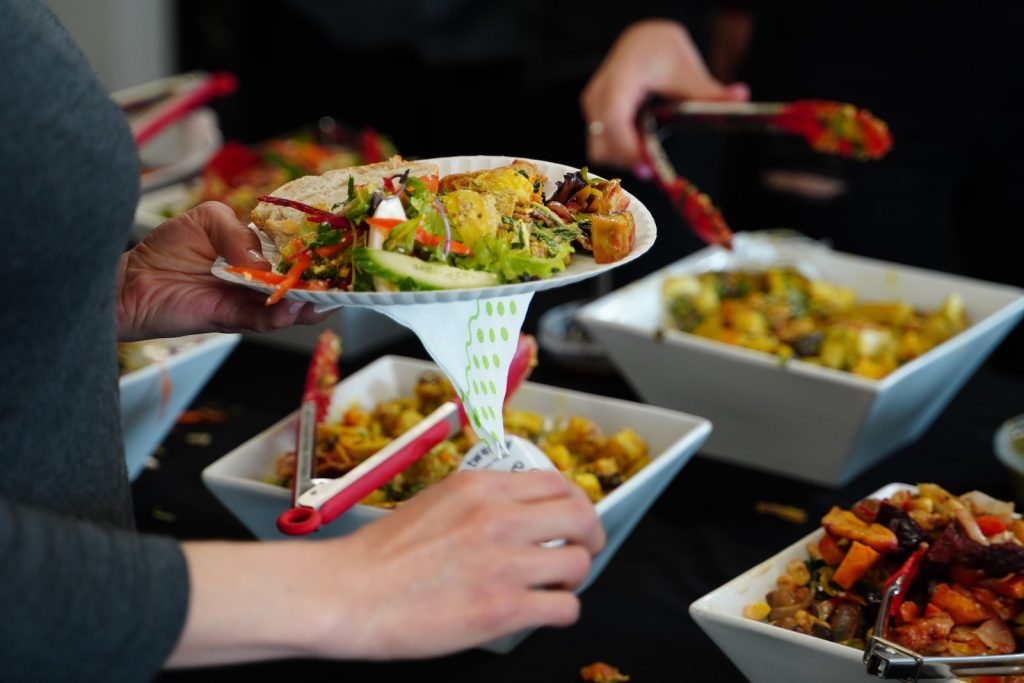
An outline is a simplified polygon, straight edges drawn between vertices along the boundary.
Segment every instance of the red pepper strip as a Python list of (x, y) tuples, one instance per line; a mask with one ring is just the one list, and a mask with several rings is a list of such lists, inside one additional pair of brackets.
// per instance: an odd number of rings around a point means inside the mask
[(428, 176), (421, 176), (417, 178), (423, 183), (430, 192), (435, 193), (438, 191), (439, 183), (439, 179), (438, 175), (432, 175)]
[(326, 416), (333, 390), (339, 379), (338, 361), (340, 357), (342, 347), (340, 337), (331, 330), (324, 330), (319, 337), (308, 367), (303, 394), (303, 402), (315, 401), (317, 406), (316, 415), (316, 422), (321, 422)]
[[(445, 238), (427, 232), (422, 228), (418, 227), (416, 233), (416, 240), (425, 245), (433, 247), (441, 244), (445, 242)], [(468, 255), (472, 253), (469, 247), (459, 241), (451, 240), (449, 247), (449, 252), (460, 255)]]
[(295, 261), (282, 281), (276, 285), (275, 289), (267, 299), (267, 305), (271, 305), (276, 303), (282, 299), (288, 291), (294, 287), (300, 280), (302, 274), (310, 264), (312, 258), (310, 252), (303, 252), (296, 257)]
[(284, 280), (286, 275), (272, 271), (264, 271), (251, 268), (232, 266), (227, 266), (225, 271), (242, 275), (248, 279), (254, 279), (272, 285), (278, 285)]
[(675, 205), (693, 232), (707, 243), (720, 245), (727, 249), (732, 249), (732, 232), (719, 211), (712, 203), (709, 197), (683, 177), (677, 177), (672, 184), (664, 188)]
[[(274, 286), (278, 285), (286, 279), (287, 275), (272, 271), (263, 271), (244, 267), (230, 266), (225, 268), (225, 271), (238, 274), (249, 279), (257, 280), (266, 284)], [(291, 288), (318, 291), (324, 291), (329, 289), (328, 281), (319, 279), (296, 282)]]
[(372, 227), (380, 229), (385, 231), (389, 231), (396, 226), (405, 221), (401, 219), (389, 218), (375, 218), (371, 217), (366, 219), (366, 223)]
[(986, 514), (975, 517), (979, 528), (986, 537), (995, 535), (1004, 532), (1007, 528), (1000, 519), (992, 515)]
[[(424, 245), (432, 247), (437, 246), (443, 243), (445, 239), (439, 236), (429, 233), (421, 227), (417, 227), (415, 237), (417, 241)], [(400, 219), (378, 218), (369, 218), (365, 221), (373, 227), (385, 231), (389, 231), (404, 221)], [(463, 243), (453, 240), (450, 244), (450, 252), (460, 255), (468, 255), (472, 253), (470, 249)]]
[(900, 592), (894, 596), (890, 604), (890, 616), (897, 616), (899, 608), (909, 591), (910, 586), (917, 574), (923, 557), (928, 548), (928, 544), (922, 542), (917, 550), (912, 553), (905, 561), (903, 565), (886, 580), (883, 585), (883, 591), (888, 589), (900, 576), (905, 576)]
[(385, 152), (379, 135), (371, 128), (366, 128), (361, 132), (360, 139), (360, 145), (364, 163), (368, 164), (380, 162), (385, 160)]
[(326, 246), (318, 247), (313, 250), (316, 255), (325, 259), (330, 257), (342, 251), (347, 245), (339, 242), (338, 244)]
[(336, 215), (327, 211), (299, 202), (283, 198), (266, 195), (257, 198), (257, 202), (264, 202), (276, 205), (295, 209), (308, 215), (313, 222), (320, 223), (328, 223), (334, 228), (339, 230), (352, 228), (346, 216), (340, 215)]

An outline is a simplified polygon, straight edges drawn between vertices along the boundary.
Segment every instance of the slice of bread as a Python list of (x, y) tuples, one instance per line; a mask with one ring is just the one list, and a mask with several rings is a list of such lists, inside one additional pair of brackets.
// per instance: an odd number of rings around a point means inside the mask
[[(433, 162), (404, 160), (397, 155), (386, 161), (360, 166), (331, 170), (321, 175), (305, 176), (289, 182), (276, 189), (271, 195), (298, 202), (330, 212), (336, 211), (347, 200), (349, 179), (353, 178), (356, 186), (370, 184), (382, 187), (384, 178), (400, 175), (409, 170), (410, 176), (419, 177), (439, 174), (439, 167)], [(304, 222), (304, 214), (297, 209), (261, 202), (250, 212), (253, 223), (271, 237), (280, 248), (300, 233)]]

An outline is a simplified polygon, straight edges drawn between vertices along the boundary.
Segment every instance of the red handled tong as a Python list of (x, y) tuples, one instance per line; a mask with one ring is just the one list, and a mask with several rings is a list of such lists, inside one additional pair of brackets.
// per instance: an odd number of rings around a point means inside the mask
[(667, 119), (664, 113), (664, 107), (651, 102), (642, 107), (638, 115), (637, 124), (644, 159), (654, 172), (655, 182), (666, 195), (692, 231), (706, 243), (720, 245), (731, 250), (733, 233), (726, 223), (720, 211), (714, 206), (709, 197), (676, 171), (663, 147), (660, 136), (661, 130)]
[(661, 136), (668, 127), (685, 123), (705, 125), (725, 130), (738, 130), (787, 134), (802, 137), (814, 151), (863, 161), (881, 159), (892, 148), (892, 139), (886, 123), (868, 111), (843, 102), (816, 100), (800, 100), (792, 102), (761, 102), (669, 101), (653, 98), (642, 106), (636, 120), (645, 160), (653, 170), (657, 184), (667, 195), (693, 231), (707, 243), (731, 247), (732, 233), (721, 214), (708, 197), (685, 178), (677, 174), (661, 143)]
[[(289, 535), (306, 535), (329, 523), (410, 466), (441, 442), (453, 436), (468, 426), (468, 421), (462, 402), (456, 398), (445, 402), (423, 420), (341, 477), (333, 479), (314, 479), (316, 430), (316, 421), (308, 416), (316, 415), (316, 402), (304, 400), (300, 413), (299, 446), (297, 454), (292, 506), (278, 517), (277, 526), (282, 533)], [(538, 345), (532, 336), (520, 334), (516, 351), (510, 364), (505, 401), (513, 394), (535, 365)], [(311, 369), (317, 364), (315, 354)]]
[(197, 74), (169, 96), (150, 110), (132, 119), (130, 124), (137, 147), (142, 147), (158, 133), (212, 99), (227, 96), (234, 92), (238, 85), (237, 77), (228, 72), (218, 72), (210, 74)]

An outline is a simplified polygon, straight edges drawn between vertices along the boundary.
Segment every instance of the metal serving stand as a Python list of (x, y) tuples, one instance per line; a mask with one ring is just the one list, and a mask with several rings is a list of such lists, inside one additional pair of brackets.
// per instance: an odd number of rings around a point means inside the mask
[(899, 576), (883, 594), (873, 634), (865, 651), (863, 659), (867, 673), (877, 678), (891, 680), (899, 680), (910, 683), (926, 680), (946, 680), (972, 676), (1024, 675), (1024, 654), (939, 657), (922, 656), (885, 638), (893, 599), (902, 592), (906, 576)]

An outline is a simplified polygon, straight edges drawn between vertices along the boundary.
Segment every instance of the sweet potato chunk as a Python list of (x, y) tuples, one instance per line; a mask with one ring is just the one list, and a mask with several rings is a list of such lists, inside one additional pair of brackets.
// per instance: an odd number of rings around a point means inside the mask
[(861, 543), (870, 547), (882, 554), (888, 554), (896, 552), (899, 547), (897, 536), (893, 531), (877, 523), (868, 524), (849, 511), (844, 510), (836, 505), (822, 518), (822, 525), (829, 534)]

